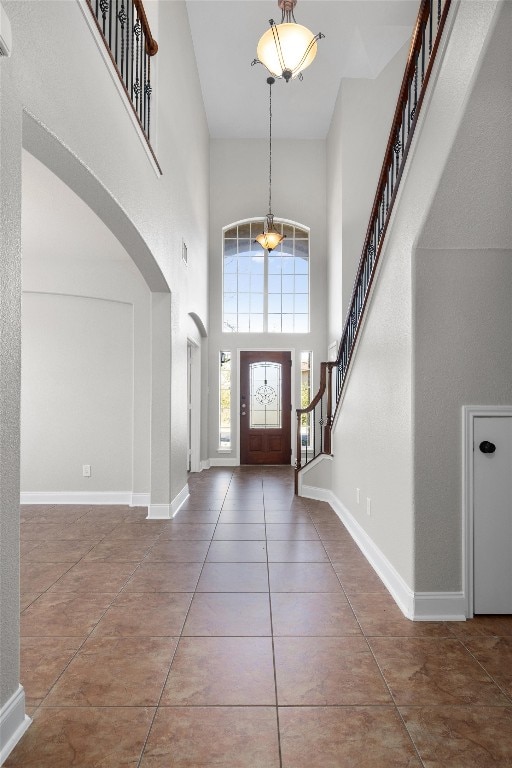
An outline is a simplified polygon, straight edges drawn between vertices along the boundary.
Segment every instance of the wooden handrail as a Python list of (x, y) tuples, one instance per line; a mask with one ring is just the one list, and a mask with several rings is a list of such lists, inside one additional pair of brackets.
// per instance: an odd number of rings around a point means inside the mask
[(155, 39), (153, 38), (142, 0), (132, 0), (137, 10), (139, 19), (143, 28), (145, 35), (146, 50), (149, 56), (154, 56), (158, 51), (158, 45)]

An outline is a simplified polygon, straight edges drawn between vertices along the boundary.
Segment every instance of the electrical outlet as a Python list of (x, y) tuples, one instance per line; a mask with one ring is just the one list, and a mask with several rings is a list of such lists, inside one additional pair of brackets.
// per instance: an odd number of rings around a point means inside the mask
[(82, 470), (83, 468), (83, 477), (91, 477), (91, 465), (85, 464), (84, 464)]
[(358, 488), (356, 488), (356, 499), (358, 505), (360, 502), (360, 489)]
[(367, 497), (366, 502), (366, 511), (368, 516), (371, 516), (371, 501), (370, 497)]

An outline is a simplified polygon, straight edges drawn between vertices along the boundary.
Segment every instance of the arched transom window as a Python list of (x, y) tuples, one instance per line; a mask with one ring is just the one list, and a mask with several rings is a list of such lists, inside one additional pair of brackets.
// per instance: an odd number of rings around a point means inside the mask
[(269, 253), (253, 240), (262, 230), (264, 221), (260, 219), (238, 223), (225, 228), (223, 235), (224, 250), (223, 255), (223, 331), (243, 333), (251, 332), (290, 333), (307, 333), (309, 329), (309, 230), (291, 223), (274, 222), (277, 229), (287, 236), (278, 247)]

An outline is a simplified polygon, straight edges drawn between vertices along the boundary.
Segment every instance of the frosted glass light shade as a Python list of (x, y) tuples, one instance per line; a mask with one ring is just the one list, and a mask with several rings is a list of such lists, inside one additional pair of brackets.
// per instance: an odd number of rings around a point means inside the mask
[(264, 232), (258, 235), (255, 239), (263, 248), (270, 252), (283, 240), (285, 236), (274, 230)]
[[(296, 23), (282, 23), (270, 27), (260, 39), (257, 48), (257, 59), (276, 77), (283, 77), (287, 80), (294, 77), (311, 64), (317, 54), (317, 43), (314, 34), (307, 28)], [(280, 45), (280, 52), (275, 39), (278, 34)]]

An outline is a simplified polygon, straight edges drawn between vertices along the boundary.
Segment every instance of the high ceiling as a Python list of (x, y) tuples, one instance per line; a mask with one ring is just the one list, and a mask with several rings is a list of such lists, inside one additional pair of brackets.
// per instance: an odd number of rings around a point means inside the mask
[[(295, 20), (315, 33), (322, 32), (326, 38), (318, 43), (318, 53), (314, 62), (304, 73), (304, 81), (294, 80), (287, 84), (279, 79), (273, 88), (273, 135), (277, 138), (324, 139), (328, 132), (341, 78), (375, 78), (402, 46), (410, 39), (420, 0), (299, 0), (295, 9)], [(265, 138), (268, 134), (268, 97), (267, 72), (262, 65), (251, 66), (259, 39), (269, 26), (269, 19), (282, 20), (276, 0), (188, 0), (187, 7), (211, 138)]]

